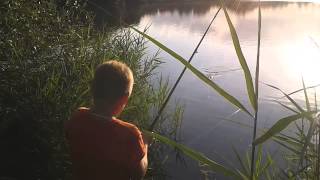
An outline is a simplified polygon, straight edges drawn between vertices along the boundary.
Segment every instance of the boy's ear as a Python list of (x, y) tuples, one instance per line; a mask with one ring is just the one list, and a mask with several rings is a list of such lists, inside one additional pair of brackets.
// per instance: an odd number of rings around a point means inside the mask
[(126, 106), (128, 102), (129, 97), (125, 95), (126, 96), (121, 97), (120, 102), (120, 103), (122, 106)]
[(116, 115), (120, 114), (126, 105), (127, 105), (129, 97), (127, 96), (122, 96), (117, 102), (114, 107), (113, 114)]

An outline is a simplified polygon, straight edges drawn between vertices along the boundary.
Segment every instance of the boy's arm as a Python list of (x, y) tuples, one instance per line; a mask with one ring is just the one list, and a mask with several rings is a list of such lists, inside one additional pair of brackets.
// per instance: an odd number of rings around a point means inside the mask
[(145, 154), (144, 156), (139, 163), (138, 166), (134, 169), (133, 174), (133, 180), (139, 180), (143, 179), (143, 178), (145, 175), (147, 171), (148, 165), (148, 146), (149, 145), (145, 144)]
[(144, 151), (145, 153), (143, 157), (140, 161), (138, 165), (134, 170), (133, 177), (134, 180), (138, 180), (142, 179), (145, 175), (147, 171), (148, 165), (148, 148), (152, 141), (152, 137), (146, 136), (143, 134), (142, 133), (142, 138), (145, 150), (144, 148)]

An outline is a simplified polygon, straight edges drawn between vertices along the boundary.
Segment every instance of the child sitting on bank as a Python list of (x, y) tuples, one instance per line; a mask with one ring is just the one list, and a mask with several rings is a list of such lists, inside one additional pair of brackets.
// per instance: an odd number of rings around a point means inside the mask
[(92, 84), (91, 88), (93, 96), (93, 107), (89, 108), (80, 108), (73, 114), (71, 118), (66, 124), (66, 136), (70, 149), (72, 163), (73, 179), (78, 180), (117, 180), (142, 179), (147, 171), (148, 162), (147, 158), (148, 150), (148, 138), (144, 138), (139, 130), (135, 125), (125, 122), (114, 117), (122, 112), (127, 103), (132, 91), (134, 81), (132, 72), (128, 66), (118, 61), (107, 61), (97, 67)]

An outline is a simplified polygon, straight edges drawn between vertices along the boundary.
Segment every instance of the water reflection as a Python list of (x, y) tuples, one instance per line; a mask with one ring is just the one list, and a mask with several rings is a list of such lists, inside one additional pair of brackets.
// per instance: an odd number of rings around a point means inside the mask
[[(298, 87), (292, 82), (297, 80), (303, 74), (310, 85), (318, 82), (319, 72), (317, 69), (320, 61), (319, 49), (316, 44), (320, 39), (319, 33), (320, 31), (320, 5), (308, 3), (268, 2), (263, 2), (262, 9), (262, 60), (262, 76), (266, 82), (273, 82), (280, 86), (286, 78), (288, 86), (283, 87), (289, 90)], [(181, 50), (181, 55), (188, 55), (196, 43), (206, 27), (208, 23), (217, 9), (213, 2), (205, 12), (197, 14), (192, 10), (187, 13), (177, 13), (172, 6), (170, 10), (156, 13), (152, 15), (143, 15), (138, 26), (143, 27), (150, 25), (149, 33), (177, 51)], [(206, 39), (205, 47), (201, 48), (200, 58), (213, 59), (218, 59), (222, 51), (224, 63), (203, 60), (205, 68), (216, 66), (231, 66), (236, 69), (238, 65), (232, 46), (232, 43), (225, 19), (221, 12)], [(248, 60), (252, 66), (254, 65), (256, 48), (257, 34), (257, 2), (242, 2), (239, 4), (229, 3), (230, 12), (232, 20), (238, 32), (242, 47)], [(227, 59), (233, 59), (232, 62)]]
[[(261, 73), (261, 81), (275, 85), (289, 92), (302, 88), (301, 79), (302, 74), (308, 86), (320, 83), (320, 50), (318, 46), (320, 42), (320, 5), (312, 3), (262, 2)], [(191, 74), (187, 73), (176, 91), (176, 98), (182, 99), (186, 106), (182, 130), (183, 143), (210, 156), (222, 163), (227, 163), (226, 159), (232, 162), (232, 154), (231, 145), (235, 146), (243, 152), (249, 148), (252, 130), (221, 120), (226, 117), (236, 121), (247, 124), (251, 123), (250, 119), (242, 113), (233, 114), (236, 110)], [(218, 8), (217, 3), (197, 3), (193, 6), (189, 4), (180, 7), (173, 4), (166, 9), (157, 8), (151, 13), (147, 11), (140, 19), (138, 24), (140, 28), (150, 25), (148, 33), (186, 58), (190, 56), (206, 27)], [(245, 88), (245, 83), (242, 71), (237, 70), (240, 66), (235, 53), (224, 14), (220, 13), (194, 59), (192, 64), (210, 76), (213, 80), (239, 99), (246, 105), (249, 106)], [(229, 12), (240, 39), (243, 51), (251, 70), (254, 70), (256, 57), (257, 31), (257, 2), (242, 2), (238, 3), (228, 2), (228, 8)], [(261, 85), (261, 93), (259, 124), (260, 128), (269, 127), (276, 120), (289, 113), (277, 105), (263, 100), (281, 95), (265, 86)], [(184, 168), (174, 163), (168, 166), (177, 179), (199, 179), (199, 171), (196, 163), (190, 163), (187, 173)], [(166, 75), (170, 75), (173, 81), (182, 66), (165, 53), (161, 55), (166, 63), (161, 72)], [(269, 146), (271, 153), (276, 150), (278, 146)], [(157, 48), (150, 44), (150, 48), (156, 50)]]
[[(129, 0), (120, 2), (116, 2), (112, 0), (90, 0), (88, 4), (90, 9), (95, 13), (96, 19), (95, 17), (96, 22), (100, 25), (109, 24), (115, 26), (122, 24), (135, 24), (139, 23), (141, 17), (147, 15), (155, 15), (161, 13), (176, 13), (181, 16), (190, 14), (199, 15), (207, 14), (211, 7), (216, 7), (220, 6), (219, 0), (209, 1), (205, 0), (191, 1), (177, 1), (147, 2), (142, 3), (139, 1)], [(253, 1), (240, 1), (226, 0), (226, 5), (229, 10), (243, 16), (257, 8), (257, 2)], [(266, 1), (261, 3), (262, 8), (267, 9), (283, 8), (291, 4), (296, 4), (300, 7), (308, 6), (309, 2), (299, 2), (301, 3), (293, 2), (273, 1), (271, 2)]]
[[(312, 85), (320, 83), (320, 51), (319, 47), (320, 41), (320, 5), (313, 3), (279, 2), (262, 2), (261, 74), (261, 81), (275, 85), (288, 92), (301, 88), (301, 75), (303, 75), (307, 85)], [(233, 113), (237, 110), (231, 106), (189, 72), (187, 71), (176, 91), (175, 96), (184, 102), (186, 106), (182, 128), (183, 143), (209, 156), (222, 163), (234, 162), (233, 152), (230, 145), (234, 145), (242, 153), (249, 148), (251, 136), (251, 129), (240, 127), (223, 119), (227, 118), (239, 122), (247, 124), (253, 123), (244, 113)], [(204, 32), (209, 22), (218, 8), (218, 1), (203, 2), (197, 1), (185, 3), (179, 2), (123, 5), (117, 11), (119, 18), (131, 24), (135, 24), (141, 29), (150, 25), (148, 33), (187, 59), (190, 55)], [(224, 14), (220, 12), (194, 59), (192, 64), (210, 76), (213, 80), (239, 99), (247, 106), (249, 106), (245, 88), (245, 82), (233, 46)], [(253, 73), (256, 58), (257, 30), (257, 2), (242, 2), (228, 1), (227, 6), (231, 18), (240, 38), (242, 49)], [(261, 96), (259, 118), (259, 128), (269, 127), (274, 121), (288, 113), (277, 105), (263, 100), (280, 95), (265, 86), (261, 85)], [(188, 171), (183, 167), (171, 162), (167, 167), (174, 179), (200, 179), (198, 164), (191, 161), (188, 165)], [(173, 82), (182, 68), (182, 65), (163, 52), (160, 57), (166, 62), (160, 71), (164, 75), (169, 75)], [(150, 44), (148, 50), (152, 54), (158, 48)], [(271, 155), (276, 150), (277, 146), (270, 146)], [(100, 20), (107, 16), (101, 14)], [(117, 19), (113, 22), (117, 24)]]

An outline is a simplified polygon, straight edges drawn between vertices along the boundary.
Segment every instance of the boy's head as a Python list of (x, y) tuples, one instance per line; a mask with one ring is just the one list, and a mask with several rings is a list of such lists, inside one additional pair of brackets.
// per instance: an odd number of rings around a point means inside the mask
[(134, 81), (133, 74), (129, 67), (123, 63), (118, 61), (112, 60), (104, 63), (98, 66), (95, 72), (94, 77), (92, 84), (92, 91), (94, 104), (96, 108), (102, 109), (107, 108), (106, 111), (111, 111), (112, 115), (120, 113), (123, 109), (127, 102), (132, 90)]

